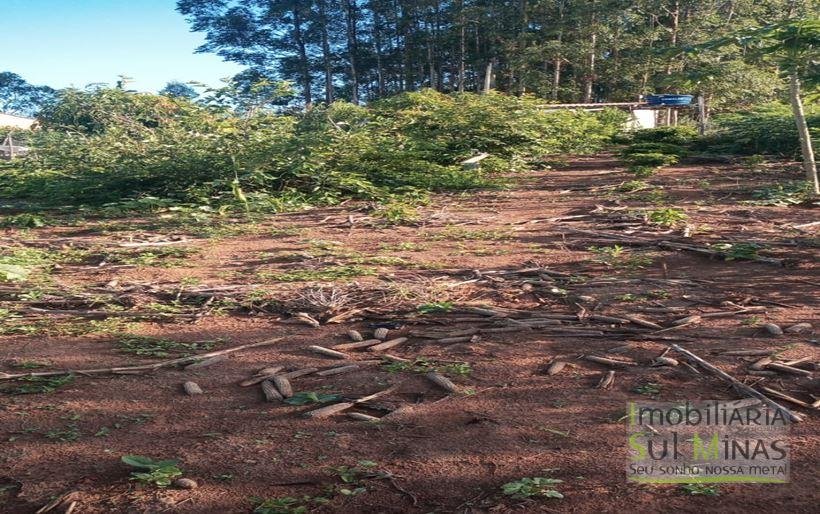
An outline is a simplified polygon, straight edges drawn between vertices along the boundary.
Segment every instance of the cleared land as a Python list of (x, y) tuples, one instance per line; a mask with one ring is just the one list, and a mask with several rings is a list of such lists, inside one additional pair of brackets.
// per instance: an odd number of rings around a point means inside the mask
[[(671, 343), (679, 344), (747, 383), (777, 389), (810, 403), (820, 390), (812, 374), (820, 353), (811, 330), (772, 336), (763, 325), (816, 324), (818, 230), (813, 209), (772, 204), (789, 196), (770, 187), (787, 173), (783, 166), (706, 165), (669, 167), (640, 185), (608, 156), (572, 159), (567, 167), (518, 177), (510, 189), (434, 197), (416, 222), (392, 227), (359, 203), (215, 225), (180, 222), (174, 213), (129, 220), (85, 220), (69, 225), (4, 233), (2, 243), (5, 253), (29, 258), (35, 269), (28, 282), (0, 284), (0, 308), (5, 309), (0, 342), (1, 371), (8, 374), (139, 365), (277, 338), (280, 342), (236, 352), (214, 365), (187, 370), (177, 366), (131, 375), (79, 374), (63, 385), (60, 379), (0, 380), (0, 496), (3, 512), (31, 512), (68, 492), (62, 508), (76, 500), (79, 512), (248, 512), (253, 498), (291, 498), (317, 511), (371, 512), (600, 511), (631, 507), (644, 511), (815, 511), (817, 503), (820, 429), (816, 410), (789, 405), (807, 418), (792, 428), (792, 482), (784, 486), (722, 485), (718, 497), (689, 495), (676, 486), (640, 486), (624, 481), (627, 448), (623, 418), (627, 401), (648, 396), (663, 400), (739, 398), (723, 381), (685, 366), (649, 366)], [(238, 386), (263, 367), (326, 369), (355, 364), (359, 367), (340, 374), (309, 374), (290, 379), (294, 391), (357, 398), (398, 386), (381, 397), (328, 417), (309, 419), (301, 415), (320, 406), (266, 402), (260, 385)], [(130, 469), (119, 461), (126, 454), (178, 460), (186, 476), (200, 483), (194, 490), (160, 489), (129, 481)], [(396, 322), (386, 339), (409, 338), (388, 350), (344, 349), (350, 358), (337, 360), (308, 349), (349, 343), (348, 329), (370, 338), (376, 324)], [(556, 478), (564, 499), (515, 500), (501, 494), (502, 484), (535, 475)], [(760, 357), (729, 356), (723, 351), (770, 350), (782, 361), (803, 359), (804, 376), (767, 369), (771, 376), (749, 375), (749, 365)], [(425, 376), (431, 369), (450, 379), (458, 390), (451, 394)], [(590, 354), (639, 364), (614, 368), (581, 358)], [(616, 371), (609, 390), (595, 387), (610, 368)], [(185, 395), (182, 383), (196, 381), (205, 394)], [(346, 411), (384, 418), (376, 423), (353, 420)], [(547, 370), (556, 359), (568, 364), (552, 376)], [(670, 330), (676, 320), (697, 315), (689, 324)], [(663, 329), (628, 320), (637, 316)], [(411, 361), (381, 360), (384, 353)]]

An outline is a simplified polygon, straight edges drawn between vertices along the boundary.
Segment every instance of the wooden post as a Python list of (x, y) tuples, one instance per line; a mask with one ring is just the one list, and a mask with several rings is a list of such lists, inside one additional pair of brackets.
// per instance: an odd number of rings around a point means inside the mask
[(14, 146), (13, 139), (11, 133), (9, 133), (7, 137), (9, 148), (9, 157), (11, 161), (14, 157)]
[(706, 112), (705, 99), (703, 95), (700, 93), (697, 97), (698, 119), (698, 131), (700, 136), (704, 135), (706, 130)]

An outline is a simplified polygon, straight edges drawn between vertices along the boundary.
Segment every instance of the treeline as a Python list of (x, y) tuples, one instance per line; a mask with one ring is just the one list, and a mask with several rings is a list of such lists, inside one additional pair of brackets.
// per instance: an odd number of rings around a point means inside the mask
[(247, 76), (289, 80), (298, 86), (302, 104), (344, 99), (357, 103), (424, 88), (445, 92), (481, 91), (492, 88), (513, 94), (530, 93), (542, 98), (564, 101), (634, 100), (638, 94), (653, 92), (696, 92), (706, 95), (714, 106), (749, 104), (774, 98), (782, 86), (773, 66), (748, 64), (739, 47), (727, 47), (718, 52), (669, 58), (665, 51), (685, 48), (745, 28), (816, 14), (813, 0), (356, 0), (178, 0), (177, 9), (189, 20), (192, 30), (205, 33), (207, 42), (199, 49), (248, 66)]

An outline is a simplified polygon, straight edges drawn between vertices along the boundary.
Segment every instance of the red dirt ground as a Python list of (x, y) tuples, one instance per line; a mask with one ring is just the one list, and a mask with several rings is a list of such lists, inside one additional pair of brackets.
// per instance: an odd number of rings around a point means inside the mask
[[(368, 459), (394, 479), (364, 478), (365, 491), (355, 495), (332, 494), (327, 505), (306, 504), (317, 512), (607, 512), (626, 509), (644, 512), (817, 512), (820, 451), (818, 411), (791, 406), (807, 418), (791, 428), (791, 482), (784, 485), (721, 485), (719, 496), (691, 496), (676, 486), (637, 485), (624, 479), (628, 452), (623, 416), (627, 402), (645, 398), (632, 390), (639, 384), (659, 384), (658, 400), (738, 399), (721, 380), (683, 367), (646, 367), (672, 340), (750, 384), (758, 381), (811, 402), (820, 389), (814, 378), (789, 375), (762, 377), (746, 374), (749, 358), (721, 356), (719, 350), (781, 348), (783, 359), (820, 358), (814, 334), (768, 336), (759, 324), (816, 323), (817, 234), (792, 226), (814, 221), (816, 210), (749, 204), (751, 189), (797, 174), (778, 167), (756, 171), (726, 165), (670, 168), (647, 180), (664, 188), (666, 199), (616, 192), (617, 185), (632, 178), (613, 162), (601, 157), (574, 159), (568, 167), (520, 177), (509, 190), (435, 196), (415, 226), (381, 227), (361, 204), (276, 215), (241, 234), (178, 245), (199, 249), (175, 266), (64, 264), (50, 274), (54, 289), (107, 291), (128, 298), (139, 311), (168, 291), (236, 284), (258, 284), (268, 292), (266, 300), (240, 312), (213, 310), (195, 321), (135, 321), (126, 331), (184, 342), (225, 338), (221, 348), (282, 336), (280, 343), (232, 354), (228, 360), (200, 370), (163, 369), (149, 374), (77, 376), (73, 382), (49, 394), (0, 395), (0, 489), (0, 512), (31, 513), (61, 494), (73, 493), (57, 512), (77, 500), (76, 512), (251, 512), (254, 498), (320, 496), (341, 481), (326, 470)], [(539, 330), (484, 335), (477, 341), (448, 345), (416, 337), (390, 351), (399, 357), (470, 363), (471, 374), (452, 378), (465, 393), (448, 396), (417, 372), (391, 372), (376, 363), (337, 377), (309, 375), (292, 380), (296, 390), (365, 395), (399, 383), (399, 389), (364, 412), (387, 417), (377, 424), (355, 421), (342, 414), (312, 421), (299, 415), (310, 408), (263, 402), (260, 389), (236, 384), (267, 365), (325, 368), (344, 363), (308, 352), (306, 346), (346, 343), (346, 330), (358, 329), (367, 337), (375, 320), (398, 320), (404, 325), (390, 337), (426, 330), (453, 331), (493, 321), (473, 314), (415, 314), (415, 306), (436, 301), (558, 314), (639, 315), (663, 325), (685, 315), (726, 310), (722, 302), (766, 307), (766, 313), (718, 318), (658, 335), (631, 324), (632, 332), (587, 319), (590, 330), (604, 330), (604, 337), (578, 337)], [(118, 350), (112, 332), (60, 336), (52, 326), (43, 333), (0, 336), (0, 372), (16, 373), (15, 362), (47, 362), (47, 369), (81, 369), (153, 362)], [(368, 308), (355, 320), (313, 328), (288, 319), (311, 283), (278, 281), (274, 273), (324, 269), (330, 266), (360, 266), (374, 274), (337, 280), (334, 287), (349, 300), (343, 308)], [(589, 246), (612, 247), (614, 242), (578, 229), (699, 245), (731, 241), (766, 243), (759, 255), (786, 260), (785, 266), (740, 260), (724, 261), (693, 253), (637, 245), (607, 266)], [(160, 234), (137, 225), (98, 232), (105, 222), (91, 222), (80, 229), (70, 226), (6, 233), (3, 244), (115, 246), (118, 242)], [(135, 484), (119, 457), (128, 454), (178, 460), (186, 476), (200, 483), (195, 490), (161, 489)], [(501, 484), (533, 475), (559, 478), (564, 500), (514, 500), (500, 494)], [(634, 209), (673, 206), (686, 210), (692, 237), (682, 238), (683, 226), (668, 229), (625, 218), (624, 205)], [(638, 360), (643, 365), (617, 372), (612, 390), (594, 388), (606, 367), (578, 358), (584, 354), (605, 352), (629, 344), (618, 356)], [(525, 285), (520, 275), (487, 275), (488, 270), (514, 271), (534, 266), (578, 277), (556, 285), (568, 294), (550, 294), (550, 284)], [(555, 376), (545, 374), (545, 365), (558, 356), (571, 365)], [(189, 398), (180, 387), (187, 380), (197, 381), (206, 394)], [(661, 314), (643, 310), (660, 307), (684, 307), (684, 313)], [(14, 311), (22, 303), (6, 299), (0, 307)], [(374, 358), (369, 352), (350, 352), (357, 361)], [(71, 318), (51, 316), (57, 328)], [(302, 310), (322, 316), (305, 300)]]

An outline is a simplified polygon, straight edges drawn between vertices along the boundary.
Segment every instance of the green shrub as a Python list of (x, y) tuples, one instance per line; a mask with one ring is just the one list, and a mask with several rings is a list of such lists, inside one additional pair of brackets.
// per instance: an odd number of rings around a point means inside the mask
[(670, 155), (675, 155), (679, 157), (682, 157), (688, 154), (688, 150), (680, 145), (656, 142), (657, 143), (638, 143), (632, 144), (621, 152), (623, 156), (627, 156), (638, 153), (660, 153)]
[(632, 138), (632, 143), (664, 143), (678, 145), (685, 145), (695, 140), (697, 136), (697, 132), (696, 128), (688, 126), (668, 126), (649, 129), (638, 130), (633, 133)]
[[(335, 203), (346, 197), (381, 199), (400, 189), (409, 187), (424, 190), (463, 190), (486, 187), (497, 183), (490, 173), (523, 168), (550, 155), (596, 152), (618, 131), (625, 115), (616, 111), (544, 111), (538, 98), (467, 94), (446, 95), (429, 90), (403, 94), (362, 107), (343, 102), (316, 107), (305, 113), (237, 115), (223, 108), (194, 103), (186, 99), (108, 89), (89, 91), (65, 90), (42, 114), (43, 129), (31, 134), (32, 153), (0, 174), (0, 196), (62, 204), (105, 204), (149, 196), (200, 205), (233, 203), (243, 210), (277, 210), (293, 202), (278, 202), (283, 195), (300, 203)], [(481, 151), (492, 154), (485, 171), (461, 169), (460, 161)]]
[(655, 166), (639, 165), (632, 165), (627, 168), (629, 172), (634, 174), (638, 178), (646, 178), (652, 175), (657, 172), (659, 168)]
[[(778, 155), (795, 158), (800, 156), (800, 145), (793, 115), (790, 106), (783, 104), (773, 103), (760, 106), (750, 110), (716, 115), (713, 120), (714, 130), (696, 145), (698, 149), (715, 153), (721, 153), (751, 155), (758, 154)], [(806, 105), (806, 118), (814, 139), (820, 138), (820, 107)]]
[(652, 152), (654, 153), (635, 153), (625, 156), (625, 160), (630, 164), (634, 166), (651, 166), (658, 167), (676, 164), (679, 158), (675, 155), (670, 155), (662, 153)]

